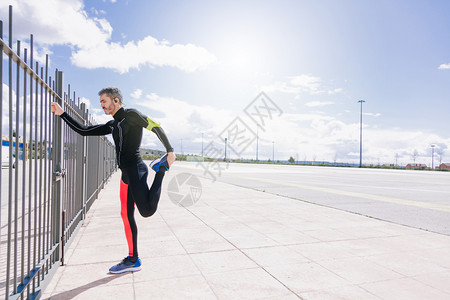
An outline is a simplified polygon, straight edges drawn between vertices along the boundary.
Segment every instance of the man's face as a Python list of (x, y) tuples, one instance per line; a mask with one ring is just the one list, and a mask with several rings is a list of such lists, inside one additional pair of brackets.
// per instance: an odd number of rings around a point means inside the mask
[(102, 93), (100, 97), (100, 102), (101, 106), (107, 116), (115, 112), (116, 107), (114, 102), (106, 93)]

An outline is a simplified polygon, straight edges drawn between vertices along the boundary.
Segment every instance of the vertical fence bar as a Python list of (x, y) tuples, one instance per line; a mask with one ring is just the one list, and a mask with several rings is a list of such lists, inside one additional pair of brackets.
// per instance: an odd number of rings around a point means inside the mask
[[(29, 147), (30, 151), (29, 156), (29, 186), (28, 209), (28, 250), (27, 257), (28, 255), (27, 264), (27, 271), (28, 269), (27, 277), (29, 278), (31, 275), (31, 238), (32, 226), (31, 228), (32, 221), (31, 216), (32, 218), (32, 202), (33, 198), (32, 191), (33, 191), (32, 187), (33, 169), (32, 170), (33, 164), (33, 132), (32, 128), (33, 120), (33, 77), (30, 71), (30, 115), (29, 126), (30, 138)], [(33, 69), (33, 35), (30, 35), (30, 63), (29, 65), (32, 72)], [(28, 284), (27, 289), (27, 297), (30, 293), (30, 287)]]
[[(77, 135), (78, 134), (71, 130), (70, 141), (69, 139), (70, 147), (70, 167), (72, 170), (70, 173), (70, 177), (68, 181), (68, 182), (70, 186), (70, 194), (71, 212), (71, 216), (70, 220), (74, 221), (74, 219), (76, 215), (77, 204), (76, 199), (76, 192), (74, 183), (75, 183), (76, 172), (75, 165), (75, 147)], [(76, 107), (74, 107), (74, 104), (73, 99), (70, 99), (70, 92), (68, 95), (70, 104), (75, 110), (76, 112)], [(73, 230), (72, 228), (69, 228), (69, 238)], [(78, 119), (74, 114), (73, 116), (77, 118)]]
[[(71, 218), (73, 216), (72, 211), (73, 202), (71, 189), (72, 189), (71, 183), (72, 173), (72, 169), (71, 165), (72, 159), (72, 145), (71, 140), (73, 136), (73, 132), (68, 126), (64, 126), (65, 130), (65, 156), (64, 160), (65, 162), (65, 168), (67, 172), (64, 181), (65, 186), (64, 188), (65, 192), (63, 213), (65, 209), (66, 218), (65, 216), (64, 228), (67, 229), (68, 222)], [(68, 104), (67, 107), (71, 107), (70, 94), (70, 83), (67, 86), (67, 92), (65, 95), (65, 102)], [(67, 236), (62, 231), (62, 233), (64, 236), (64, 243)], [(75, 117), (72, 111), (70, 111), (70, 116)], [(67, 215), (71, 217), (67, 218)]]
[[(79, 134), (74, 133), (73, 140), (74, 144), (73, 145), (73, 164), (72, 164), (74, 169), (73, 178), (73, 183), (74, 195), (73, 193), (74, 199), (75, 204), (76, 202), (75, 208), (75, 212), (77, 215), (77, 223), (79, 218), (78, 213), (79, 212), (81, 208), (79, 196), (79, 189), (77, 189), (77, 185), (79, 170), (77, 162), (78, 155), (79, 153), (78, 149), (79, 145)], [(79, 108), (76, 104), (75, 99), (75, 91), (73, 91), (73, 93), (72, 104), (78, 114), (80, 113)], [(79, 121), (82, 122), (81, 118)]]
[[(42, 226), (42, 206), (43, 208), (42, 199), (42, 182), (43, 172), (42, 168), (43, 168), (42, 162), (43, 162), (42, 154), (43, 138), (43, 86), (44, 85), (40, 84), (40, 109), (39, 107), (40, 120), (39, 147), (39, 209), (38, 216), (39, 214), (38, 230), (39, 234), (38, 239), (38, 258), (40, 262), (44, 257), (44, 252), (41, 253), (41, 245), (43, 232), (42, 231), (43, 227)], [(40, 78), (43, 78), (43, 66), (41, 68)], [(37, 276), (38, 285), (39, 285), (41, 277)]]
[[(41, 178), (42, 186), (42, 212), (41, 235), (41, 250), (42, 256), (41, 260), (44, 259), (46, 253), (45, 244), (45, 232), (46, 210), (46, 170), (46, 150), (47, 146), (46, 135), (47, 122), (46, 115), (46, 110), (47, 104), (44, 100), (46, 93), (43, 85), (41, 85), (41, 120), (43, 120), (41, 123), (42, 138), (41, 149), (42, 174)], [(45, 274), (45, 265), (43, 265), (41, 271), (40, 277), (43, 281)], [(44, 78), (44, 68), (41, 68), (41, 78)]]
[[(80, 151), (80, 161), (79, 159), (80, 173), (79, 180), (81, 185), (79, 188), (81, 195), (82, 215), (82, 219), (84, 220), (86, 216), (86, 206), (85, 208), (86, 202), (86, 175), (85, 171), (86, 171), (85, 165), (86, 161), (86, 138), (85, 136), (81, 136)], [(85, 103), (81, 103), (81, 105), (80, 112), (83, 119), (83, 123), (85, 123), (87, 113), (86, 111), (86, 107)]]
[[(25, 249), (24, 244), (25, 232), (24, 227), (25, 229), (25, 218), (24, 220), (25, 213), (25, 209), (26, 187), (25, 183), (26, 177), (26, 166), (24, 158), (25, 156), (26, 134), (26, 85), (26, 72), (24, 72), (23, 93), (23, 113), (22, 122), (23, 126), (22, 141), (22, 200), (22, 209), (21, 220), (22, 218), (21, 227), (21, 256), (20, 254), (21, 260), (20, 285), (23, 285), (24, 281), (24, 259)], [(27, 58), (27, 49), (24, 49), (24, 60), (26, 64)]]
[[(38, 186), (37, 181), (38, 173), (37, 175), (38, 167), (37, 163), (38, 153), (38, 82), (36, 79), (35, 84), (35, 123), (34, 127), (35, 131), (34, 150), (35, 155), (34, 160), (34, 219), (34, 224), (33, 247), (33, 270), (36, 270), (37, 262), (37, 255), (36, 251), (37, 247), (37, 238), (38, 234), (37, 221), (38, 215), (37, 217), (38, 197)], [(36, 282), (34, 277), (33, 280), (33, 285), (32, 294), (35, 294), (36, 290)], [(37, 61), (35, 67), (36, 72), (38, 72), (39, 66)]]
[[(20, 109), (20, 64), (16, 64), (16, 118), (15, 123), (16, 127), (15, 132), (15, 155), (15, 163), (14, 161), (15, 166), (14, 203), (14, 278), (13, 282), (14, 286), (14, 293), (16, 293), (18, 268), (17, 264), (18, 244), (18, 209), (19, 199), (18, 195), (19, 185), (19, 151), (20, 143), (19, 139)], [(17, 41), (17, 54), (20, 58), (20, 41)]]
[[(21, 238), (22, 242), (21, 261), (21, 285), (24, 285), (25, 271), (25, 226), (26, 204), (26, 157), (27, 153), (26, 148), (27, 142), (26, 137), (27, 133), (26, 129), (27, 113), (27, 73), (28, 72), (24, 71), (23, 96), (23, 129), (22, 142), (23, 140), (22, 147), (22, 167), (23, 165), (22, 172), (22, 234)], [(27, 62), (27, 49), (24, 49), (24, 59), (25, 65)]]
[[(65, 210), (68, 215), (72, 218), (72, 209), (73, 203), (72, 199), (71, 186), (70, 182), (72, 177), (71, 159), (72, 157), (72, 146), (71, 139), (73, 135), (73, 132), (68, 126), (64, 126), (65, 130), (65, 155), (64, 159), (66, 172), (68, 171), (64, 179), (64, 186), (65, 196), (63, 200), (64, 204), (63, 211)], [(65, 102), (68, 103), (67, 107), (70, 107), (70, 97), (69, 99), (70, 92), (70, 84), (68, 87), (68, 92), (69, 94), (65, 94)], [(65, 222), (63, 222), (65, 230), (67, 228), (69, 218), (65, 218)], [(74, 117), (73, 111), (69, 111), (70, 115)]]
[[(54, 156), (54, 161), (53, 174), (62, 173), (62, 162), (64, 155), (63, 135), (62, 120), (59, 118), (54, 119)], [(60, 241), (61, 233), (60, 227), (61, 221), (61, 214), (62, 191), (62, 181), (57, 179), (54, 183), (54, 189), (55, 193), (53, 198), (54, 212), (54, 222), (53, 226), (55, 243), (58, 243)], [(55, 84), (56, 92), (59, 97), (56, 101), (63, 107), (64, 107), (63, 99), (64, 95), (63, 96), (64, 77), (62, 72), (56, 70), (55, 79)], [(59, 260), (61, 256), (61, 247), (55, 255), (55, 259)]]
[(96, 160), (98, 164), (98, 166), (96, 169), (96, 185), (95, 200), (98, 196), (98, 187), (101, 185), (99, 177), (100, 171), (100, 163), (99, 165), (100, 159), (100, 137), (95, 137), (96, 153)]
[[(56, 210), (57, 192), (56, 177), (57, 163), (56, 144), (57, 140), (56, 129), (58, 125), (57, 122), (57, 118), (54, 114), (52, 117), (53, 126), (52, 129), (52, 137), (53, 135), (52, 144), (52, 161), (54, 162), (52, 165), (52, 192), (51, 190), (52, 196), (52, 204), (51, 208), (53, 219), (52, 217), (51, 228), (52, 233), (51, 236), (52, 246), (56, 245), (59, 242), (56, 238), (55, 228), (54, 228), (56, 216)], [(53, 253), (52, 262), (55, 264), (58, 258), (57, 253)], [(56, 72), (55, 74), (55, 78), (52, 82), (53, 90), (56, 91)], [(56, 96), (53, 96), (53, 101), (58, 102)]]
[[(64, 126), (65, 130), (64, 141), (64, 167), (67, 172), (65, 177), (63, 178), (64, 184), (64, 188), (65, 194), (63, 200), (64, 205), (62, 209), (69, 213), (72, 216), (71, 204), (72, 205), (71, 197), (70, 184), (69, 184), (72, 174), (70, 165), (71, 161), (71, 145), (70, 140), (73, 132), (68, 126)], [(71, 103), (70, 102), (69, 97), (66, 93), (65, 95), (65, 103)], [(67, 219), (66, 217), (63, 223), (65, 230), (67, 227)], [(73, 112), (69, 112), (72, 116), (73, 116)], [(70, 104), (66, 105), (70, 108)]]
[(61, 266), (64, 266), (64, 255), (65, 237), (65, 232), (66, 214), (66, 210), (63, 210), (62, 213), (62, 226), (61, 230), (62, 234), (61, 239)]
[[(51, 249), (52, 245), (50, 242), (52, 240), (50, 239), (51, 233), (50, 224), (50, 220), (53, 216), (51, 215), (51, 211), (50, 209), (52, 201), (51, 193), (52, 175), (52, 151), (53, 147), (52, 140), (52, 120), (53, 120), (51, 112), (49, 111), (49, 131), (48, 129), (49, 137), (49, 150), (48, 169), (49, 173), (48, 174), (48, 204), (47, 211), (48, 209), (47, 229), (48, 234), (47, 235), (47, 250)], [(52, 101), (55, 98), (50, 93), (49, 97)], [(50, 76), (48, 82), (50, 86), (52, 81), (51, 77)], [(46, 60), (48, 65), (48, 54)], [(46, 78), (46, 83), (47, 81), (47, 76)], [(51, 110), (50, 106), (49, 110)]]
[[(69, 152), (68, 147), (67, 139), (68, 139), (70, 133), (68, 127), (62, 125), (64, 138), (62, 139), (63, 155), (61, 159), (61, 163), (64, 170), (68, 171), (68, 164), (67, 160)], [(67, 181), (67, 177), (71, 176), (69, 175), (70, 171), (65, 178), (61, 178), (61, 182), (63, 193), (61, 200), (61, 212), (65, 210), (65, 211), (69, 210), (67, 203), (68, 196)], [(62, 106), (65, 110), (65, 104), (67, 101), (67, 95), (63, 92), (63, 99)], [(63, 228), (66, 228), (66, 221), (65, 217), (63, 221), (62, 219)], [(61, 235), (61, 243), (64, 239), (64, 233), (62, 230)], [(61, 249), (61, 258), (62, 254), (63, 249)], [(66, 112), (70, 114), (72, 112)]]
[[(43, 211), (44, 215), (43, 230), (44, 235), (43, 236), (43, 245), (42, 249), (43, 253), (43, 257), (47, 253), (49, 249), (48, 247), (48, 243), (46, 243), (48, 234), (48, 230), (46, 230), (46, 217), (48, 221), (50, 216), (47, 213), (47, 205), (49, 204), (49, 200), (47, 197), (48, 192), (47, 187), (48, 171), (47, 167), (48, 153), (47, 151), (48, 147), (48, 135), (47, 137), (48, 131), (47, 124), (49, 123), (48, 116), (48, 91), (49, 90), (45, 89), (45, 100), (44, 98), (45, 107), (43, 108), (45, 113), (44, 130), (45, 134), (44, 135), (44, 206)], [(47, 85), (48, 67), (48, 55), (46, 55), (45, 76), (45, 82)], [(42, 278), (44, 278), (46, 272), (42, 272)], [(45, 267), (48, 265), (44, 266)]]
[[(12, 107), (12, 58), (13, 57), (9, 56), (8, 75), (9, 83), (8, 87), (9, 109), (9, 139), (8, 137), (9, 145), (9, 159), (8, 194), (8, 232), (7, 251), (7, 255), (6, 288), (6, 298), (9, 295), (10, 281), (11, 247), (12, 221), (12, 179), (12, 131), (13, 125), (12, 118), (13, 114)], [(12, 6), (9, 6), (9, 48), (12, 48)]]
[[(70, 218), (68, 221), (74, 220), (76, 208), (75, 193), (75, 189), (73, 184), (75, 175), (74, 170), (75, 172), (74, 165), (74, 156), (75, 152), (74, 149), (76, 134), (74, 131), (70, 130), (70, 133), (68, 141), (70, 152), (68, 163), (69, 163), (69, 167), (71, 171), (67, 179), (67, 183), (71, 189), (68, 190), (69, 196)], [(69, 84), (68, 101), (71, 107), (73, 107), (73, 102), (70, 96), (70, 86)], [(70, 237), (73, 228), (68, 228), (68, 237)], [(77, 118), (73, 112), (72, 117)], [(70, 223), (70, 222), (67, 222), (67, 226)]]

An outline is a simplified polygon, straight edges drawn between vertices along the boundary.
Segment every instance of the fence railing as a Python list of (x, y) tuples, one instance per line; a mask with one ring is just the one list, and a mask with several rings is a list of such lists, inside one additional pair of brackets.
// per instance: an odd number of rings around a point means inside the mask
[(36, 299), (59, 265), (64, 263), (64, 244), (68, 243), (81, 225), (87, 211), (107, 180), (116, 168), (113, 144), (105, 137), (83, 137), (70, 130), (61, 119), (51, 114), (50, 103), (54, 101), (59, 102), (72, 117), (85, 124), (91, 124), (92, 120), (84, 104), (76, 101), (75, 93), (70, 97), (70, 85), (66, 94), (64, 90), (64, 73), (56, 69), (54, 78), (48, 75), (48, 55), (44, 66), (40, 67), (33, 57), (33, 35), (30, 36), (29, 47), (22, 52), (20, 40), (16, 42), (16, 51), (13, 50), (12, 33), (12, 6), (9, 10), (9, 23), (8, 44), (3, 39), (3, 24), (0, 19), (0, 129), (2, 133), (0, 191), (1, 196), (0, 219), (0, 299)]

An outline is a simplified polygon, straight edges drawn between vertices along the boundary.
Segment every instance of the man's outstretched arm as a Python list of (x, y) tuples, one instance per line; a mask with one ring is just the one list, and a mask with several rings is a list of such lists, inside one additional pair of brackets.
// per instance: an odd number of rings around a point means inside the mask
[(130, 119), (136, 124), (142, 127), (155, 133), (163, 145), (166, 149), (167, 155), (168, 153), (167, 159), (169, 167), (170, 167), (172, 163), (177, 159), (173, 151), (173, 147), (171, 146), (169, 141), (164, 131), (160, 126), (160, 124), (152, 120), (138, 111), (134, 109), (129, 109), (128, 111)]
[(173, 151), (173, 149), (163, 129), (159, 126), (158, 127), (154, 127), (150, 130), (155, 133), (163, 144), (166, 149), (167, 153), (168, 153), (167, 160), (169, 167), (171, 166), (174, 161), (175, 161), (176, 157)]
[(81, 124), (74, 119), (70, 116), (62, 109), (58, 103), (52, 101), (51, 106), (51, 111), (56, 115), (60, 116), (67, 124), (73, 130), (81, 135), (86, 136), (96, 136), (110, 134), (112, 129), (106, 124), (87, 126)]

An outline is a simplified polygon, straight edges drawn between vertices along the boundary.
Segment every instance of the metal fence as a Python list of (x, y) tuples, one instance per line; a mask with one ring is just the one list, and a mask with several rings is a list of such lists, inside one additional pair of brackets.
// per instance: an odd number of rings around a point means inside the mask
[(87, 211), (106, 181), (116, 168), (113, 146), (109, 140), (103, 137), (83, 137), (70, 130), (61, 119), (51, 114), (50, 105), (52, 101), (59, 102), (72, 117), (85, 124), (91, 124), (92, 120), (84, 105), (75, 100), (75, 92), (71, 98), (70, 85), (66, 94), (64, 90), (64, 74), (56, 69), (54, 78), (48, 75), (48, 55), (45, 65), (41, 67), (33, 58), (33, 35), (30, 36), (29, 48), (22, 51), (20, 40), (16, 44), (16, 51), (13, 50), (12, 33), (12, 8), (10, 6), (8, 44), (3, 39), (3, 24), (0, 20), (0, 129), (2, 133), (0, 191), (1, 196), (0, 221), (0, 299), (37, 299), (59, 264), (64, 263), (64, 245), (70, 241), (76, 231), (81, 225)]

